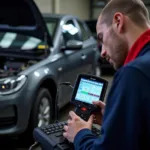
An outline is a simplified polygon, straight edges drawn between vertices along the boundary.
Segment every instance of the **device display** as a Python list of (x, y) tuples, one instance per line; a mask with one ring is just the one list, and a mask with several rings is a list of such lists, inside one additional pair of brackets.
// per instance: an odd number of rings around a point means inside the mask
[(102, 91), (104, 84), (105, 83), (100, 82), (87, 79), (81, 78), (77, 92), (75, 98), (75, 100), (81, 101), (87, 103), (92, 104), (92, 101), (99, 101)]
[(108, 83), (108, 81), (102, 78), (95, 76), (87, 74), (81, 74), (77, 77), (73, 92), (72, 96), (71, 101), (75, 106), (75, 113), (83, 119), (87, 121), (92, 113), (95, 113), (96, 111), (100, 111), (100, 108), (92, 104), (93, 101), (99, 101), (99, 100), (103, 101), (106, 91)]
[(71, 100), (72, 102), (76, 101), (89, 104), (92, 104), (92, 101), (96, 101), (100, 100), (103, 101), (104, 99), (105, 94), (108, 83), (108, 81), (104, 79), (93, 75), (83, 74), (79, 74), (76, 80), (76, 83), (75, 83), (73, 92)]

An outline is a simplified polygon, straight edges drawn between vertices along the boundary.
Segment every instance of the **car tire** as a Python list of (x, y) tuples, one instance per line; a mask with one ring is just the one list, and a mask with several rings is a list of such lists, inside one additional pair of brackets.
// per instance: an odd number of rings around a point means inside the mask
[[(52, 103), (52, 98), (50, 92), (49, 93), (48, 89), (44, 88), (40, 88), (40, 89), (37, 94), (35, 101), (33, 104), (33, 105), (30, 117), (30, 122), (29, 122), (32, 129), (38, 126), (39, 127), (41, 126), (50, 124), (52, 121), (53, 112), (52, 108), (53, 110)], [(41, 123), (40, 122), (45, 120), (45, 122)], [(45, 116), (46, 115), (48, 116)]]
[[(33, 129), (38, 126), (40, 127), (41, 125), (39, 125), (40, 120), (40, 116), (42, 120), (43, 119), (40, 115), (39, 117), (41, 107), (44, 101), (48, 101), (44, 104), (50, 107), (49, 112), (49, 118), (48, 123), (42, 124), (42, 125), (46, 125), (51, 123), (52, 121), (53, 111), (52, 102), (52, 98), (50, 92), (49, 93), (48, 89), (44, 88), (40, 88), (38, 92), (37, 91), (37, 95), (32, 105), (32, 108), (29, 121), (27, 130), (20, 136), (20, 140), (18, 141), (21, 141), (21, 143), (20, 144), (25, 147), (27, 147), (34, 143), (33, 134)], [(25, 142), (22, 143), (22, 140), (23, 141)], [(46, 107), (45, 110), (47, 109)], [(44, 111), (43, 112), (44, 114)], [(29, 140), (26, 140), (27, 139)]]

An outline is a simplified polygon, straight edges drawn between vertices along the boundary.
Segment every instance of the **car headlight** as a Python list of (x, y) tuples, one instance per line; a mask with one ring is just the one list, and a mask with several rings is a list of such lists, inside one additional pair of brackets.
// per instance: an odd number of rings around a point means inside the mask
[(11, 94), (18, 91), (18, 90), (22, 88), (22, 87), (25, 83), (27, 78), (25, 75), (20, 75), (20, 76), (9, 78), (7, 78), (0, 80), (0, 95), (4, 95)]

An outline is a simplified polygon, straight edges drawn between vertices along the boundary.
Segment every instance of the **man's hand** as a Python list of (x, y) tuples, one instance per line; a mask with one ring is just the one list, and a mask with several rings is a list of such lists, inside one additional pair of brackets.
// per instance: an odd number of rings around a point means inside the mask
[(68, 125), (66, 126), (64, 126), (65, 133), (64, 131), (63, 136), (66, 138), (71, 142), (73, 142), (76, 135), (79, 131), (86, 128), (91, 129), (92, 127), (93, 120), (93, 116), (92, 114), (87, 122), (82, 119), (78, 116), (72, 111), (69, 112), (70, 119), (68, 121)]
[(105, 107), (105, 103), (101, 101), (93, 101), (93, 104), (100, 108), (100, 111), (99, 112), (95, 112), (94, 115), (94, 122), (95, 124), (102, 125), (102, 120), (104, 112)]

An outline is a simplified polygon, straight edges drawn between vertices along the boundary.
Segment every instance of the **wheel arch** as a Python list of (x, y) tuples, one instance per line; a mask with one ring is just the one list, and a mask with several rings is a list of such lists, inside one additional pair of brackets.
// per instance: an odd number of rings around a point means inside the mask
[(53, 116), (52, 116), (54, 120), (55, 112), (55, 102), (57, 91), (57, 85), (55, 81), (52, 77), (45, 77), (38, 85), (36, 88), (36, 90), (35, 90), (33, 98), (34, 100), (32, 100), (32, 104), (30, 114), (31, 116), (32, 109), (34, 102), (35, 98), (36, 100), (36, 96), (38, 92), (41, 88), (45, 88), (48, 89), (48, 90), (50, 93), (52, 97), (52, 102), (53, 112)]

